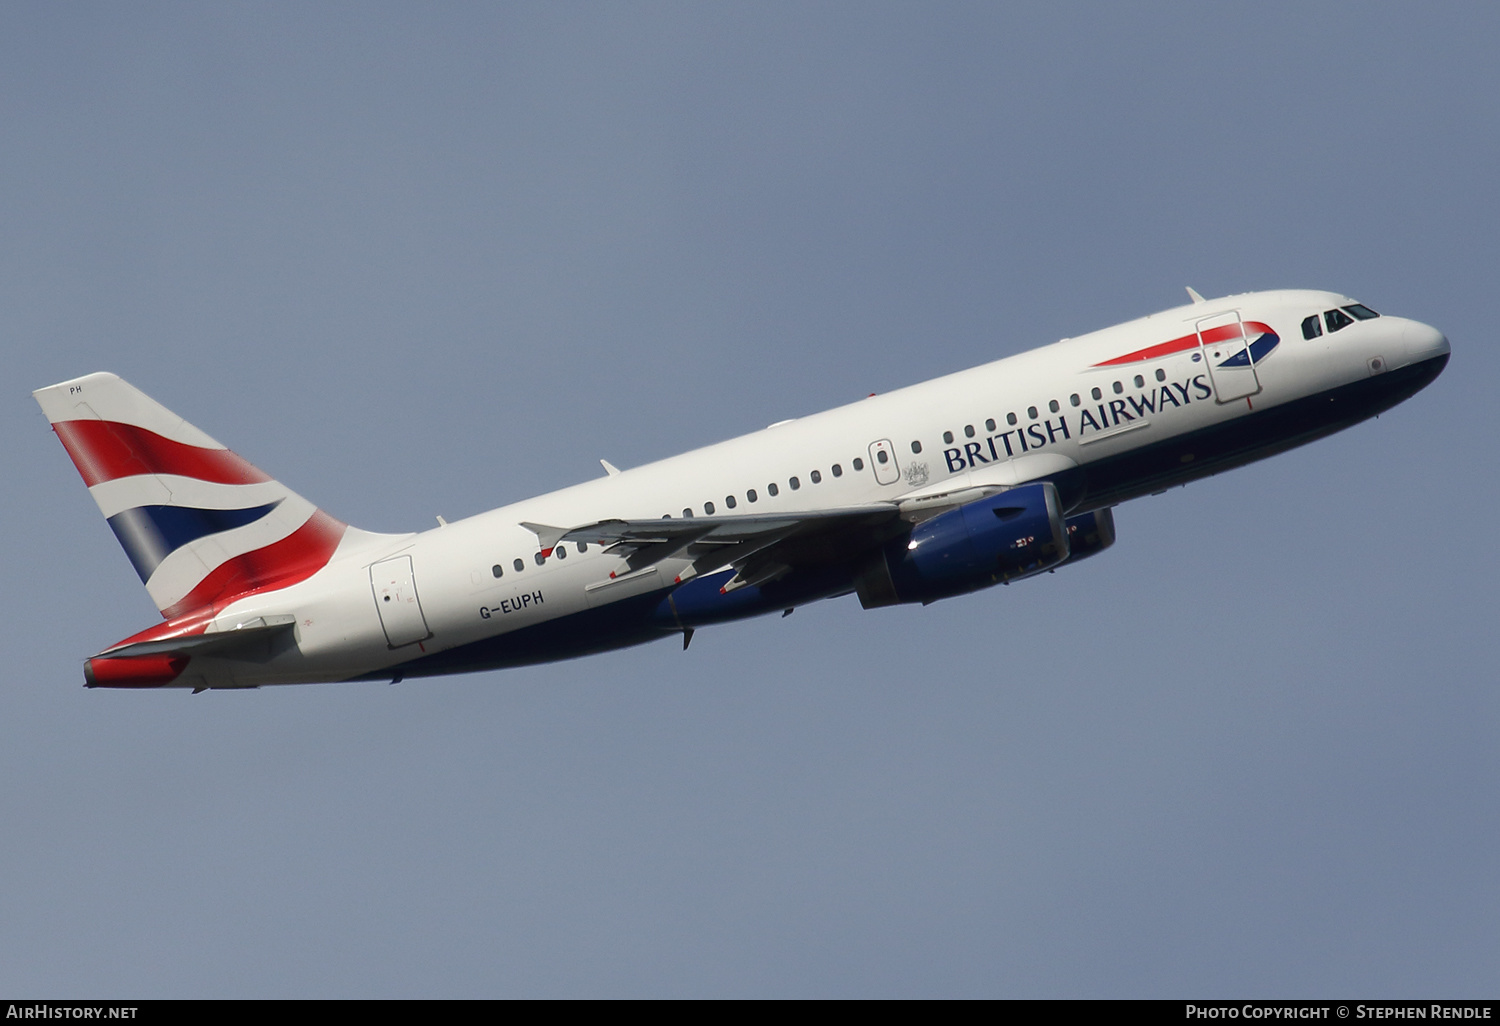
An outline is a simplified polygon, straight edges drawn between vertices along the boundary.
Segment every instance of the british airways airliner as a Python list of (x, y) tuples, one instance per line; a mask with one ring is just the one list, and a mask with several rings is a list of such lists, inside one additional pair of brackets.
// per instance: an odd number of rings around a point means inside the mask
[(495, 669), (586, 655), (672, 635), (688, 643), (697, 628), (853, 593), (865, 608), (939, 600), (1036, 575), (1092, 556), (1114, 543), (1112, 506), (1303, 445), (1387, 410), (1433, 382), (1449, 360), (1449, 341), (1429, 325), (1378, 313), (1345, 295), (1311, 291), (1272, 291), (1205, 300), (1189, 288), (1190, 304), (633, 469), (605, 468), (598, 479), (418, 533), (377, 535), (340, 522), (113, 374), (96, 373), (38, 390), (34, 395), (165, 620), (108, 648), (84, 663), (87, 687), (229, 689), (275, 684), (385, 680)]

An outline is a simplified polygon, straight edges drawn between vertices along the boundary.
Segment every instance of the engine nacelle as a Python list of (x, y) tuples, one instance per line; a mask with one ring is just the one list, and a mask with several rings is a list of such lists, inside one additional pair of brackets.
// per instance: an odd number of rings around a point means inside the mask
[(926, 603), (1039, 573), (1063, 562), (1070, 555), (1069, 538), (1055, 486), (1049, 481), (1016, 488), (967, 504), (929, 519), (886, 545), (860, 573), (855, 587), (864, 608), (916, 602)]
[(1070, 554), (1066, 562), (1071, 565), (1105, 550), (1115, 542), (1115, 528), (1111, 508), (1106, 508), (1068, 518), (1065, 525), (1068, 534)]

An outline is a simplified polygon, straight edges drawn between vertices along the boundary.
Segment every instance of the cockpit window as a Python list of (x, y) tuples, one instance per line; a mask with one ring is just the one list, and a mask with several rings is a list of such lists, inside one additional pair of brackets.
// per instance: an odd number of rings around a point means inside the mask
[(1329, 334), (1338, 331), (1354, 322), (1352, 318), (1340, 310), (1335, 309), (1324, 312), (1324, 316)]
[(1362, 304), (1355, 304), (1341, 308), (1359, 320), (1367, 320), (1379, 317), (1379, 314)]
[(1322, 328), (1318, 315), (1314, 314), (1304, 319), (1301, 323), (1302, 332), (1305, 339), (1310, 340), (1318, 337), (1322, 335)]

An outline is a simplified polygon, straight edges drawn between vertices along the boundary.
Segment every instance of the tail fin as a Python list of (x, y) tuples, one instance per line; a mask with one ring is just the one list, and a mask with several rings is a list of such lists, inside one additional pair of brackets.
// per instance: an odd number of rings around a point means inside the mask
[(348, 528), (118, 377), (108, 373), (96, 373), (38, 390), (33, 393), (163, 616), (169, 619), (220, 607), (245, 594), (288, 586), (311, 576), (328, 563)]

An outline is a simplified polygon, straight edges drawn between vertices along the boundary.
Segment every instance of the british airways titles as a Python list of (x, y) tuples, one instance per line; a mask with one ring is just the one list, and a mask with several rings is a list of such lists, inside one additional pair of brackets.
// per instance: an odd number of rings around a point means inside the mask
[[(1183, 382), (1169, 382), (1145, 392), (1099, 401), (1093, 406), (1080, 406), (1075, 423), (1079, 440), (1083, 440), (1092, 433), (1101, 434), (1126, 426), (1148, 415), (1165, 411), (1168, 407), (1181, 408), (1193, 402), (1212, 398), (1213, 391), (1204, 374), (1199, 374)], [(943, 453), (949, 472), (955, 473), (1038, 449), (1075, 436), (1069, 425), (1069, 411), (1060, 411), (1055, 418), (1043, 418), (1038, 422), (989, 435), (982, 441), (969, 441), (961, 447), (946, 448)]]

